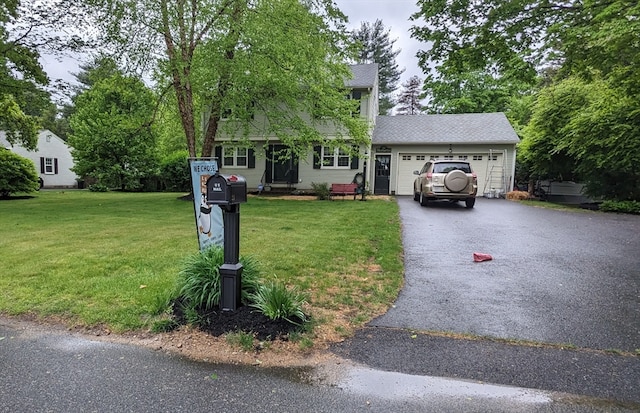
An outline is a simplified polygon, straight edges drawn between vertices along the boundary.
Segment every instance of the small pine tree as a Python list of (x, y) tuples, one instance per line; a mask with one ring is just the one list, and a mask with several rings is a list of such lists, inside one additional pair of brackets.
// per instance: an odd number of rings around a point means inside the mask
[(413, 115), (422, 113), (424, 107), (421, 103), (421, 98), (422, 80), (417, 76), (413, 76), (402, 85), (403, 90), (402, 90), (398, 99), (397, 114), (400, 115)]

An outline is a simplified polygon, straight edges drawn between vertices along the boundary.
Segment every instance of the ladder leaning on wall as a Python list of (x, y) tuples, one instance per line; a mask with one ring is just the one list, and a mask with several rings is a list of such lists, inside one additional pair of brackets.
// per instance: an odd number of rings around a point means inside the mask
[[(484, 184), (483, 195), (490, 198), (504, 197), (507, 190), (507, 178), (506, 174), (507, 150), (495, 150), (489, 149), (489, 157), (486, 166), (485, 180)], [(501, 154), (501, 159), (495, 161), (493, 157), (499, 157)]]

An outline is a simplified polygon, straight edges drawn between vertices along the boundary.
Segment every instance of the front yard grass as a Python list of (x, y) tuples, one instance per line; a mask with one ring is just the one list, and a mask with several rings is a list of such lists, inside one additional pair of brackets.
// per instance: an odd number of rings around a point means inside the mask
[[(135, 193), (72, 191), (42, 191), (31, 198), (0, 200), (0, 313), (57, 319), (70, 326), (102, 326), (116, 332), (147, 329), (166, 311), (167, 299), (173, 290), (182, 260), (198, 250), (193, 204), (179, 199), (180, 193)], [(240, 255), (254, 257), (260, 264), (262, 274), (266, 281), (276, 278), (309, 294), (310, 312), (316, 323), (339, 335), (347, 335), (357, 326), (384, 312), (396, 298), (403, 279), (401, 236), (397, 204), (392, 200), (370, 198), (367, 202), (302, 200), (250, 197), (248, 202), (240, 206)]]

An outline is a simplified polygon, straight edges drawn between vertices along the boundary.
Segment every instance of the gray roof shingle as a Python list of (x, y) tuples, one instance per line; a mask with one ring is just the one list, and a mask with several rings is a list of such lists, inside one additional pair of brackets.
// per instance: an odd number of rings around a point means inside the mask
[(356, 89), (359, 88), (374, 88), (378, 74), (378, 63), (373, 63), (371, 64), (366, 64), (350, 65), (350, 68), (353, 74), (353, 78), (349, 79), (345, 82), (347, 87)]
[(443, 114), (435, 115), (416, 115), (378, 116), (373, 133), (372, 144), (407, 144), (468, 143), (472, 144), (479, 143), (507, 144), (516, 143), (520, 141), (515, 131), (504, 114), (500, 113)]

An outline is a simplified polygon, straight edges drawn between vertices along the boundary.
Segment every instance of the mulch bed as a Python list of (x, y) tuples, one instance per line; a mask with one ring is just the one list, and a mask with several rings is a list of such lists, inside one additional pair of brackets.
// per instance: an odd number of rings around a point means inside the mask
[[(248, 306), (241, 306), (235, 311), (223, 311), (219, 310), (213, 311), (198, 310), (199, 317), (200, 321), (197, 326), (199, 330), (215, 336), (220, 336), (227, 333), (236, 332), (242, 332), (251, 334), (257, 339), (261, 341), (272, 340), (280, 340), (287, 341), (290, 333), (300, 330), (300, 326), (283, 319), (275, 320), (270, 319), (256, 309)], [(176, 322), (180, 325), (184, 325), (188, 323), (182, 306), (176, 303), (173, 307), (173, 316)], [(300, 320), (294, 319), (295, 322), (302, 325)]]

